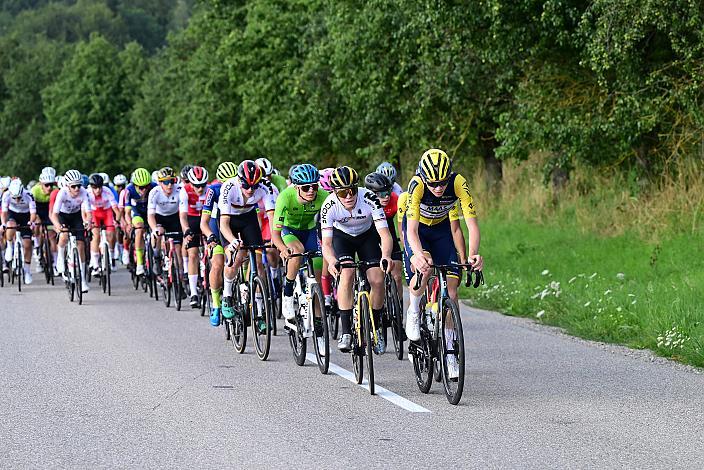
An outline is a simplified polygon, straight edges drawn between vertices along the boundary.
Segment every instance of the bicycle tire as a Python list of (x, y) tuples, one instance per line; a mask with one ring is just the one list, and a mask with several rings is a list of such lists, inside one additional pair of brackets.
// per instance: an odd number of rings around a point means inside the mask
[(99, 264), (101, 271), (100, 276), (99, 283), (104, 294), (107, 293), (107, 282), (106, 275), (107, 277), (106, 268), (106, 259), (104, 253), (104, 246), (101, 250)]
[(5, 281), (4, 276), (5, 278), (4, 268), (6, 264), (5, 262), (4, 255), (4, 250), (1, 245), (0, 248), (0, 287), (4, 287)]
[[(24, 257), (18, 255), (16, 262), (17, 280), (18, 292), (22, 293), (21, 292), (22, 290), (23, 274), (23, 269)], [(16, 248), (16, 254), (17, 252), (17, 246)]]
[(371, 395), (375, 395), (374, 361), (373, 355), (374, 332), (371, 325), (371, 317), (372, 313), (367, 294), (363, 295), (360, 300), (360, 305), (363, 318), (363, 328), (362, 335), (364, 339), (364, 345), (367, 368), (368, 386)]
[(328, 309), (329, 310), (328, 315), (329, 331), (332, 339), (337, 341), (339, 334), (339, 328), (340, 324), (339, 313), (336, 301), (333, 299), (332, 303)]
[[(450, 299), (445, 299), (443, 306), (443, 313), (439, 331), (440, 340), (439, 345), (442, 368), (442, 379), (446, 396), (449, 403), (453, 405), (457, 405), (461, 399), (463, 392), (465, 373), (465, 360), (464, 341), (462, 324), (458, 306), (454, 300)], [(448, 353), (454, 353), (458, 364), (458, 376), (456, 380), (449, 377), (449, 370), (447, 361)], [(448, 318), (445, 316), (449, 314), (453, 322), (454, 340), (448, 345), (444, 328)]]
[(107, 283), (107, 292), (108, 296), (111, 296), (111, 273), (112, 271), (110, 262), (108, 262), (108, 268), (105, 275)]
[(74, 276), (76, 288), (76, 294), (78, 298), (78, 304), (82, 306), (83, 299), (82, 284), (83, 280), (81, 276), (81, 263), (77, 248), (74, 246)]
[[(271, 341), (271, 319), (272, 315), (270, 302), (266, 301), (269, 299), (268, 290), (264, 282), (261, 277), (257, 275), (250, 284), (250, 300), (249, 305), (251, 313), (252, 336), (258, 358), (263, 361), (267, 360), (270, 351)], [(265, 329), (263, 333), (258, 331), (257, 322), (261, 315), (263, 318)], [(263, 312), (259, 311), (260, 305), (257, 301), (257, 294), (261, 295), (261, 305)]]
[(73, 279), (71, 279), (71, 275), (69, 270), (68, 261), (68, 254), (66, 253), (64, 257), (64, 269), (63, 273), (65, 285), (67, 289), (70, 302), (73, 302), (75, 297), (75, 283)]
[[(404, 349), (402, 311), (399, 300), (399, 295), (395, 281), (392, 278), (387, 289), (387, 314), (391, 324), (392, 336), (396, 353), (397, 360), (403, 360)], [(386, 327), (384, 327), (384, 331), (386, 332)]]
[(323, 333), (320, 335), (323, 339), (323, 351), (321, 351), (317, 340), (318, 336), (314, 329), (314, 337), (313, 342), (316, 359), (321, 374), (327, 374), (329, 369), (330, 355), (330, 343), (328, 327), (328, 322), (326, 316), (326, 311), (323, 294), (319, 284), (313, 285), (312, 302), (313, 312), (311, 312), (315, 327), (315, 314), (318, 310), (321, 314), (321, 319), (319, 323)]
[(182, 306), (182, 291), (181, 293), (182, 286), (181, 279), (181, 275), (179, 271), (179, 265), (175, 261), (175, 256), (170, 264), (171, 276), (172, 281), (173, 297), (174, 303), (177, 311), (180, 311)]
[(307, 341), (302, 332), (304, 328), (302, 319), (297, 310), (294, 320), (296, 321), (296, 330), (292, 329), (289, 329), (289, 340), (295, 362), (298, 366), (303, 366), (305, 363), (307, 348)]
[(428, 329), (425, 317), (425, 308), (427, 296), (423, 294), (420, 304), (420, 317), (421, 321), (420, 328), (421, 337), (419, 341), (409, 343), (408, 354), (412, 356), (414, 372), (416, 379), (417, 386), (422, 393), (427, 394), (431, 388), (433, 379), (434, 359), (433, 343), (431, 333)]
[(247, 336), (247, 327), (245, 326), (244, 319), (240, 311), (236, 311), (235, 316), (229, 320), (232, 326), (231, 339), (233, 345), (236, 351), (240, 354), (244, 353), (246, 348)]
[(162, 275), (159, 283), (161, 287), (161, 291), (164, 303), (167, 308), (170, 308), (171, 302), (172, 288), (168, 273), (164, 274), (162, 269)]

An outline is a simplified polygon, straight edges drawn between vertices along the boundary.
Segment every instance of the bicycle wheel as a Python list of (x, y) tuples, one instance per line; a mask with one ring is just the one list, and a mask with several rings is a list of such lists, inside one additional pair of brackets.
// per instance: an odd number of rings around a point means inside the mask
[(413, 366), (417, 384), (419, 389), (423, 393), (428, 393), (432, 385), (434, 365), (434, 347), (431, 334), (427, 327), (427, 323), (425, 317), (426, 313), (425, 310), (426, 296), (421, 297), (421, 310), (420, 314), (421, 322), (420, 329), (421, 337), (419, 341), (409, 343), (408, 352), (412, 357), (413, 361)]
[(5, 263), (4, 254), (4, 250), (1, 245), (0, 248), (0, 287), (4, 287), (5, 279), (4, 280), (5, 275), (4, 271)]
[(15, 269), (16, 269), (17, 284), (18, 288), (18, 292), (22, 292), (23, 272), (23, 265), (24, 259), (19, 253), (16, 246), (16, 254), (17, 258), (15, 263), (16, 265)]
[(337, 340), (339, 333), (339, 327), (340, 323), (336, 300), (333, 299), (332, 303), (330, 307), (328, 307), (328, 316), (327, 314), (330, 335), (333, 340)]
[(263, 361), (267, 359), (269, 354), (271, 342), (271, 319), (272, 315), (268, 292), (262, 279), (260, 276), (255, 276), (253, 280), (250, 284), (250, 300), (249, 304), (251, 313), (252, 336), (258, 358)]
[[(315, 284), (313, 287), (312, 298), (314, 329), (314, 338), (313, 342), (316, 358), (320, 372), (323, 374), (327, 374), (329, 368), (330, 354), (330, 344), (328, 327), (328, 323), (326, 317), (326, 311), (322, 291), (319, 285)], [(322, 338), (322, 350), (318, 342), (318, 338)], [(321, 315), (320, 319), (314, 316), (317, 313)]]
[(244, 353), (246, 348), (247, 336), (247, 330), (242, 313), (241, 311), (237, 310), (234, 317), (230, 320), (231, 328), (231, 332), (230, 334), (232, 343), (236, 351), (240, 354)]
[(101, 252), (101, 258), (99, 262), (100, 267), (102, 272), (100, 274), (99, 283), (103, 293), (107, 293), (107, 275), (106, 268), (107, 264), (106, 259), (104, 252), (104, 248)]
[(171, 263), (170, 267), (171, 271), (172, 286), (173, 292), (173, 297), (177, 312), (181, 310), (182, 302), (182, 290), (181, 275), (179, 271), (179, 265), (175, 261), (175, 257)]
[[(390, 325), (397, 359), (402, 360), (404, 351), (403, 328), (402, 311), (399, 299), (399, 295), (395, 281), (391, 279), (387, 286), (386, 299), (387, 314), (390, 321)], [(383, 331), (387, 331), (385, 327)]]
[[(449, 402), (454, 405), (458, 404), (462, 396), (465, 376), (465, 359), (463, 330), (458, 306), (454, 300), (450, 299), (445, 299), (443, 307), (442, 317), (439, 334), (441, 338), (440, 343), (440, 360), (442, 367), (442, 378), (446, 396)], [(455, 368), (450, 365), (450, 361), (454, 357), (457, 367)], [(451, 327), (446, 328), (447, 324)]]
[(369, 390), (371, 395), (375, 394), (374, 370), (373, 357), (374, 332), (371, 325), (371, 307), (367, 296), (363, 295), (360, 299), (360, 308), (363, 321), (362, 338), (363, 336), (364, 353), (366, 357), (367, 371)]
[(106, 269), (105, 273), (107, 288), (107, 292), (108, 296), (111, 296), (111, 271), (112, 273), (111, 265), (111, 261), (109, 260), (107, 264), (108, 264), (107, 271)]
[[(82, 284), (83, 280), (81, 276), (81, 263), (78, 252), (78, 248), (74, 247), (74, 268), (74, 276), (76, 293), (78, 300), (79, 305), (82, 305), (83, 295), (82, 288)], [(84, 269), (88, 269), (86, 266)]]
[(162, 298), (164, 303), (167, 308), (171, 306), (171, 300), (172, 288), (168, 273), (163, 273), (158, 282), (160, 286), (161, 290)]
[(296, 315), (294, 319), (296, 323), (296, 329), (290, 328), (288, 329), (289, 333), (289, 340), (295, 362), (298, 366), (303, 366), (305, 362), (307, 349), (307, 344), (306, 339), (303, 335), (304, 327), (302, 318), (299, 314), (296, 308)]
[(363, 348), (359, 344), (359, 340), (356, 333), (356, 331), (353, 327), (352, 334), (352, 352), (353, 370), (357, 385), (363, 382), (364, 361), (363, 356)]

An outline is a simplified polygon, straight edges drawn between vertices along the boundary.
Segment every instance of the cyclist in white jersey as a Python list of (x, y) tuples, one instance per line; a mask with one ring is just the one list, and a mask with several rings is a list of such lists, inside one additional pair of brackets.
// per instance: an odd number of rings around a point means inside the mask
[[(226, 251), (231, 254), (236, 251), (240, 241), (245, 245), (261, 245), (263, 241), (256, 209), (260, 200), (264, 200), (264, 207), (271, 227), (275, 206), (275, 202), (270, 182), (262, 180), (262, 170), (253, 160), (245, 160), (238, 166), (238, 176), (223, 184), (220, 193), (218, 205), (221, 212), (220, 219), (220, 227), (221, 235), (228, 244)], [(224, 282), (222, 315), (226, 318), (232, 318), (234, 314), (232, 299), (233, 288), (237, 270), (247, 256), (247, 252), (239, 251), (233, 265), (224, 268)], [(261, 277), (265, 276), (260, 252), (257, 252), (257, 267)], [(259, 302), (264, 299), (254, 299)]]
[(176, 176), (172, 168), (165, 167), (158, 171), (158, 185), (149, 192), (147, 207), (148, 222), (152, 232), (157, 236), (155, 246), (154, 244), (156, 261), (155, 265), (156, 274), (160, 274), (161, 246), (160, 236), (165, 233), (171, 233), (170, 237), (176, 245), (178, 255), (174, 257), (176, 263), (182, 266), (182, 253), (180, 248), (183, 236), (179, 215), (179, 196), (181, 188), (176, 182)]
[[(329, 179), (335, 193), (329, 195), (322, 206), (320, 217), (321, 222), (323, 255), (327, 262), (330, 274), (335, 277), (339, 275), (337, 294), (342, 330), (342, 334), (338, 343), (338, 349), (344, 352), (349, 352), (351, 347), (351, 337), (354, 270), (350, 269), (338, 270), (338, 262), (355, 261), (355, 255), (362, 261), (380, 261), (387, 271), (391, 270), (393, 265), (391, 258), (393, 244), (384, 211), (375, 194), (365, 188), (358, 188), (359, 178), (357, 172), (350, 167), (344, 166), (335, 169)], [(367, 275), (371, 288), (371, 304), (379, 340), (375, 347), (375, 353), (381, 354), (386, 351), (381, 330), (381, 317), (384, 301), (384, 278), (380, 268), (374, 267), (367, 270)]]
[(14, 245), (12, 242), (16, 235), (16, 227), (21, 227), (19, 231), (23, 240), (24, 250), (24, 276), (25, 284), (32, 284), (32, 278), (30, 270), (32, 251), (32, 228), (28, 228), (34, 225), (37, 219), (35, 199), (29, 192), (25, 190), (20, 179), (15, 179), (10, 182), (8, 189), (2, 196), (1, 209), (1, 217), (0, 234), (5, 233), (5, 238), (7, 242), (7, 248), (5, 254), (5, 260), (8, 264), (12, 259), (14, 255)]
[(92, 219), (88, 193), (82, 186), (82, 174), (77, 170), (68, 170), (64, 176), (64, 183), (62, 188), (57, 194), (51, 214), (52, 222), (59, 236), (57, 259), (57, 270), (59, 274), (63, 274), (65, 256), (64, 248), (68, 242), (68, 233), (62, 233), (61, 229), (69, 229), (77, 240), (82, 280), (82, 292), (88, 292), (89, 288), (86, 278), (84, 258), (85, 249), (84, 242), (85, 238), (84, 228), (90, 226)]

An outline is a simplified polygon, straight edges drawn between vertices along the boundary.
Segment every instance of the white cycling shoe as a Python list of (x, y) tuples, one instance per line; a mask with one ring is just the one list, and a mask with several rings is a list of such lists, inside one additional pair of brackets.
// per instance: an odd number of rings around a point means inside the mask
[(420, 340), (420, 311), (412, 311), (410, 307), (407, 311), (407, 316), (405, 328), (406, 335), (410, 341), (416, 341)]
[(283, 296), (282, 301), (282, 314), (286, 320), (292, 320), (295, 318), (294, 305), (294, 301), (293, 296)]

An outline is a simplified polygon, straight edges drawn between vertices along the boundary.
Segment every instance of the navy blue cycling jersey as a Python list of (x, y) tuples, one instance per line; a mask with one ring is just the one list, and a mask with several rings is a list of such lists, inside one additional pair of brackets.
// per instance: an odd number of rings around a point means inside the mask
[(124, 206), (131, 208), (131, 217), (140, 216), (146, 220), (147, 216), (147, 206), (149, 193), (156, 185), (154, 182), (150, 183), (146, 192), (142, 197), (133, 183), (130, 183), (126, 188), (128, 192), (127, 199)]
[(208, 186), (206, 193), (205, 200), (202, 211), (211, 214), (211, 218), (209, 221), (209, 226), (212, 232), (219, 238), (220, 234), (218, 222), (220, 213), (220, 211), (215, 211), (215, 217), (212, 216), (213, 211), (217, 206), (220, 194), (220, 190), (223, 184), (219, 182), (215, 182)]

